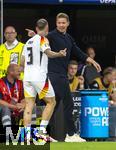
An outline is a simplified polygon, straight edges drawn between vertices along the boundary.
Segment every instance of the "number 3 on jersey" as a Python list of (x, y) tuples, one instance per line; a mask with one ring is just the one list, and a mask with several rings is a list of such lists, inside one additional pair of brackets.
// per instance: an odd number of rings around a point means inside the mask
[(32, 47), (27, 47), (28, 55), (28, 62), (27, 63), (28, 65), (32, 65), (33, 63), (33, 56)]

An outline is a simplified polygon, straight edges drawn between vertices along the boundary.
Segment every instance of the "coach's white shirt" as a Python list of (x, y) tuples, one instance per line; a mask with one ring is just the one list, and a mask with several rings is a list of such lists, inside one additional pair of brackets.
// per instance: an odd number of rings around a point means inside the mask
[(24, 77), (24, 81), (45, 81), (47, 76), (48, 68), (48, 58), (46, 54), (44, 52), (45, 50), (50, 49), (49, 43), (47, 39), (44, 37), (38, 36), (40, 35), (35, 35), (35, 36), (28, 40), (25, 45), (24, 48), (22, 55), (25, 57), (25, 62)]

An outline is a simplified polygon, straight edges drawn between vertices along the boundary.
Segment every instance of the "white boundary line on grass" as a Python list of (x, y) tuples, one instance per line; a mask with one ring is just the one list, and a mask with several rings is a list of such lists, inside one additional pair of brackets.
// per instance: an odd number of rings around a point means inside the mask
[(1, 8), (1, 17), (0, 15), (1, 19), (1, 28), (0, 26), (1, 30), (1, 34), (0, 32), (1, 36), (1, 43), (3, 43), (3, 0), (0, 0)]

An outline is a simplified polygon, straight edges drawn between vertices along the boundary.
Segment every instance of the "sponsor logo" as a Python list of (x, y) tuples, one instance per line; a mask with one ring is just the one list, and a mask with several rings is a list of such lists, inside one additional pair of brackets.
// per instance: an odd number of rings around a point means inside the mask
[(108, 4), (112, 3), (112, 4), (116, 3), (116, 0), (100, 0), (100, 3), (104, 4)]

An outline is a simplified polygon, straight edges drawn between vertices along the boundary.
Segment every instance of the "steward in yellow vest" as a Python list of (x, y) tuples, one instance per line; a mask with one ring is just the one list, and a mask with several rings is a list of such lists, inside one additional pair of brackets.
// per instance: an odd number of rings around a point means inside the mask
[(8, 67), (10, 63), (19, 64), (20, 64), (21, 53), (22, 53), (23, 48), (24, 44), (20, 42), (18, 42), (16, 38), (17, 34), (15, 28), (11, 26), (9, 26), (5, 28), (4, 34), (6, 41), (5, 43), (0, 45), (0, 78), (4, 77), (6, 74), (7, 67)]

